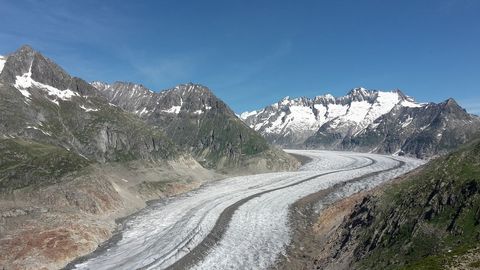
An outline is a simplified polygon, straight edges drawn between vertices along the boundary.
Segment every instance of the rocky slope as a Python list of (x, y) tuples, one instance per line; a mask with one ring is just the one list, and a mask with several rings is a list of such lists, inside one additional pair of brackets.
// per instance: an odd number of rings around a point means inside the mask
[[(117, 225), (115, 221), (145, 207), (148, 200), (161, 199), (199, 187), (202, 183), (223, 177), (201, 167), (194, 159), (180, 159), (147, 163), (142, 161), (123, 163), (92, 164), (79, 170), (70, 171), (41, 186), (30, 185), (10, 193), (4, 192), (0, 193), (0, 269), (58, 269), (78, 257), (92, 252), (103, 242), (109, 239), (121, 224)], [(44, 159), (44, 153), (32, 154)], [(57, 170), (63, 170), (55, 165)]]
[[(446, 153), (471, 140), (480, 129), (480, 119), (476, 116), (469, 114), (452, 99), (449, 99), (444, 102), (437, 104), (432, 103), (425, 106), (413, 108), (407, 107), (395, 107), (388, 114), (384, 115), (364, 130), (354, 136), (345, 137), (341, 143), (340, 149), (351, 149), (365, 151), (373, 149), (374, 151), (384, 153), (390, 153), (407, 154), (422, 158), (436, 155)], [(322, 131), (319, 131), (305, 143), (315, 145), (320, 142), (323, 135)]]
[[(290, 264), (311, 269), (476, 269), (480, 263), (480, 256), (478, 244), (480, 233), (480, 141), (477, 140), (454, 152), (434, 160), (418, 170), (408, 174), (368, 194), (360, 194), (342, 201), (324, 210), (308, 231), (309, 237), (302, 250), (298, 249), (296, 255), (290, 258)], [(343, 221), (325, 222), (326, 218), (335, 215), (344, 217)]]
[(425, 104), (418, 103), (398, 90), (386, 92), (356, 88), (343, 97), (336, 98), (330, 95), (318, 96), (313, 99), (303, 98), (291, 99), (287, 97), (281, 101), (258, 111), (242, 113), (241, 117), (245, 123), (262, 134), (271, 143), (289, 147), (363, 151), (396, 154), (406, 154), (418, 157), (426, 157), (449, 151), (468, 141), (476, 131), (480, 130), (480, 119), (464, 111), (453, 99), (437, 104), (433, 103)]
[(192, 83), (180, 85), (175, 88), (156, 93), (140, 85), (131, 83), (117, 82), (111, 85), (99, 82), (93, 82), (92, 85), (96, 87), (102, 95), (112, 103), (126, 110), (135, 114), (146, 121), (150, 125), (160, 128), (178, 145), (183, 149), (192, 153), (206, 167), (225, 170), (243, 166), (252, 167), (259, 163), (265, 163), (265, 167), (269, 169), (294, 167), (296, 163), (292, 158), (281, 151), (272, 147), (257, 133), (245, 125), (226, 104), (215, 96), (207, 87)]
[[(280, 150), (272, 147), (260, 136), (241, 122), (228, 107), (205, 87), (197, 85), (182, 85), (174, 89), (160, 93), (154, 93), (139, 85), (118, 83), (111, 86), (96, 84), (91, 85), (80, 79), (71, 76), (55, 63), (30, 47), (24, 46), (15, 52), (3, 58), (0, 76), (0, 135), (2, 139), (20, 139), (32, 145), (39, 144), (47, 150), (50, 146), (57, 147), (69, 152), (68, 156), (74, 160), (83, 159), (78, 164), (113, 162), (173, 160), (185, 156), (193, 155), (207, 167), (216, 168), (248, 168), (261, 171), (291, 169), (297, 167), (297, 161)], [(21, 180), (15, 175), (6, 174), (6, 180), (2, 180), (1, 189), (20, 188), (42, 180)], [(6, 146), (5, 150), (11, 155), (15, 155), (15, 150)], [(14, 147), (8, 140), (2, 143)], [(7, 183), (14, 183), (15, 187), (8, 187)]]
[(108, 103), (106, 99), (102, 98), (94, 87), (82, 80), (71, 76), (50, 60), (28, 46), (24, 46), (14, 53), (8, 56), (0, 75), (0, 133), (3, 138), (21, 138), (62, 147), (87, 159), (100, 162), (133, 160), (137, 159), (154, 160), (178, 157), (178, 149), (172, 141), (166, 137), (164, 133), (157, 128), (149, 126), (140, 119)]
[[(54, 62), (28, 46), (24, 46), (6, 57), (0, 57), (0, 268), (13, 269), (58, 269), (77, 257), (91, 252), (102, 242), (111, 237), (116, 226), (115, 219), (123, 217), (145, 207), (147, 200), (163, 198), (190, 190), (204, 183), (224, 176), (199, 164), (197, 159), (212, 168), (228, 168), (217, 164), (227, 164), (230, 173), (239, 174), (257, 171), (286, 170), (296, 168), (298, 162), (287, 154), (267, 144), (263, 138), (234, 117), (230, 109), (204, 87), (187, 97), (187, 86), (180, 86), (185, 92), (175, 90), (157, 94), (144, 90), (153, 98), (144, 105), (133, 104), (127, 105), (110, 98), (98, 84), (94, 86), (70, 75)], [(124, 94), (131, 102), (140, 92), (139, 86), (126, 85)], [(146, 110), (147, 105), (160, 107), (158, 120), (145, 111), (137, 112), (131, 108)], [(183, 116), (183, 108), (193, 111)]]

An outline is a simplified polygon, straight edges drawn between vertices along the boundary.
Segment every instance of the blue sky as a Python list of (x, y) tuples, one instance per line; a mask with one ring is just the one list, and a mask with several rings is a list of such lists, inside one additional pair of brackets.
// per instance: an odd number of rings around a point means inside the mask
[(198, 1), (44, 1), (0, 0), (2, 11), (0, 18), (0, 54), (8, 54), (23, 44), (29, 44), (57, 62), (72, 74), (90, 81), (97, 80), (112, 82), (117, 80), (137, 82), (157, 91), (187, 82), (200, 83), (209, 87), (237, 112), (259, 108), (287, 96), (313, 96), (328, 93), (338, 96), (343, 95), (353, 87), (362, 86), (371, 89), (399, 89), (421, 101), (440, 101), (453, 97), (471, 112), (480, 114), (480, 7), (480, 1), (473, 0), (377, 1), (260, 1), (210, 0)]

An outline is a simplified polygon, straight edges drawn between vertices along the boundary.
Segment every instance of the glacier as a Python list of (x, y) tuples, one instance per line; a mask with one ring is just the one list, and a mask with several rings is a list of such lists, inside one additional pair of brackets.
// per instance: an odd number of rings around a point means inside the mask
[[(363, 175), (379, 172), (377, 175), (367, 178), (343, 191), (338, 197), (347, 196), (353, 192), (370, 188), (420, 166), (424, 161), (409, 158), (345, 152), (294, 150), (287, 150), (292, 153), (308, 156), (313, 160), (295, 172), (283, 172), (234, 177), (206, 184), (197, 190), (175, 197), (160, 201), (146, 208), (126, 221), (119, 241), (89, 256), (83, 261), (77, 263), (71, 268), (78, 269), (162, 269), (168, 268), (219, 269), (265, 269), (273, 265), (275, 261), (285, 250), (291, 235), (288, 220), (289, 207), (297, 200), (318, 191)], [(224, 230), (221, 234), (215, 234), (219, 217), (229, 210), (233, 210)], [(214, 245), (206, 246), (204, 239), (213, 236)], [(197, 249), (201, 251), (198, 256), (191, 256)]]

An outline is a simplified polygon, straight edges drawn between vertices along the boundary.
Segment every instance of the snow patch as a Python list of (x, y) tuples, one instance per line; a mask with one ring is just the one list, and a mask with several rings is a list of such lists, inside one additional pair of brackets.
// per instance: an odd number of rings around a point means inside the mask
[[(25, 97), (30, 98), (30, 93), (28, 92), (28, 88), (36, 87), (42, 90), (46, 91), (48, 96), (53, 96), (60, 99), (65, 100), (69, 100), (75, 96), (80, 96), (75, 92), (74, 92), (69, 89), (64, 90), (60, 90), (52, 86), (41, 83), (36, 81), (31, 78), (32, 74), (31, 70), (32, 66), (30, 65), (29, 71), (21, 76), (16, 76), (16, 80), (14, 86), (16, 88), (22, 93)], [(58, 105), (58, 101), (56, 99), (51, 101)]]
[(371, 104), (366, 101), (356, 101), (352, 102), (346, 114), (343, 118), (344, 120), (359, 123), (364, 119), (369, 111)]
[(281, 130), (282, 128), (283, 118), (286, 114), (286, 113), (282, 111), (275, 121), (270, 124), (272, 125), (268, 127), (264, 130), (268, 133), (271, 133), (277, 130)]
[(20, 89), (17, 88), (18, 91), (19, 89), (19, 91), (25, 98), (30, 99), (31, 94), (30, 93), (28, 90)]
[(5, 61), (6, 63), (6, 59), (5, 57), (0, 55), (0, 73), (1, 73), (4, 67)]
[(415, 108), (422, 107), (423, 105), (418, 103), (407, 100), (405, 100), (401, 102), (401, 105), (405, 107)]
[(283, 98), (280, 103), (282, 105), (286, 105), (290, 103), (290, 98), (291, 97), (287, 96)]
[(43, 133), (44, 135), (51, 136), (51, 134), (47, 132), (46, 132), (43, 130), (37, 127), (33, 126), (28, 126), (25, 128), (30, 129), (32, 129), (37, 130)]
[(99, 109), (85, 107), (84, 105), (80, 105), (80, 109), (81, 107), (84, 111), (89, 112), (94, 111), (92, 112), (99, 111)]
[(402, 128), (406, 128), (408, 126), (412, 123), (413, 119), (411, 116), (407, 116), (409, 117), (404, 121), (406, 122), (402, 123)]
[(250, 111), (252, 112), (247, 111), (242, 113), (241, 113), (239, 117), (240, 118), (245, 120), (246, 119), (250, 116), (257, 114), (257, 111)]
[(381, 123), (373, 123), (369, 125), (369, 128), (372, 129), (376, 129), (380, 124)]
[(342, 115), (345, 115), (348, 109), (348, 107), (347, 105), (337, 104), (328, 104), (328, 118), (331, 119), (338, 117)]
[(376, 101), (373, 105), (371, 110), (369, 112), (370, 119), (374, 120), (381, 116), (382, 115), (387, 113), (391, 111), (399, 101), (400, 98), (397, 92), (379, 92)]
[(168, 113), (179, 114), (179, 112), (180, 112), (183, 105), (183, 98), (180, 98), (180, 105), (176, 106), (172, 106), (171, 108), (164, 110), (161, 111)]
[(103, 82), (97, 81), (93, 81), (95, 82), (91, 82), (91, 85), (97, 89), (100, 90), (104, 90), (109, 89), (111, 85), (108, 84)]
[(149, 113), (150, 111), (146, 109), (148, 108), (144, 107), (140, 112), (140, 110), (136, 110), (135, 113), (135, 114), (139, 114), (141, 117), (141, 115)]
[(177, 114), (180, 112), (181, 108), (181, 106), (172, 106), (171, 108), (164, 110), (162, 110), (163, 112)]

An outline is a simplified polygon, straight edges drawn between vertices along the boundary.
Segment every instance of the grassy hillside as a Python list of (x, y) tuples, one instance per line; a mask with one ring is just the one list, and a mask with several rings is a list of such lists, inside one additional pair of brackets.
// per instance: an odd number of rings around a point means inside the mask
[[(443, 269), (457, 263), (457, 258), (466, 254), (472, 254), (472, 250), (479, 246), (480, 236), (480, 141), (476, 141), (453, 153), (430, 162), (425, 168), (418, 173), (408, 176), (406, 180), (389, 186), (386, 190), (379, 195), (367, 197), (355, 210), (343, 228), (340, 250), (351, 240), (358, 242), (354, 252), (355, 269)], [(469, 263), (472, 267), (480, 264), (480, 259), (474, 256)]]
[(10, 191), (28, 186), (34, 188), (45, 185), (52, 184), (66, 174), (76, 171), (81, 168), (87, 166), (90, 162), (86, 159), (78, 155), (63, 148), (45, 144), (19, 139), (5, 139), (0, 141), (0, 192)]

